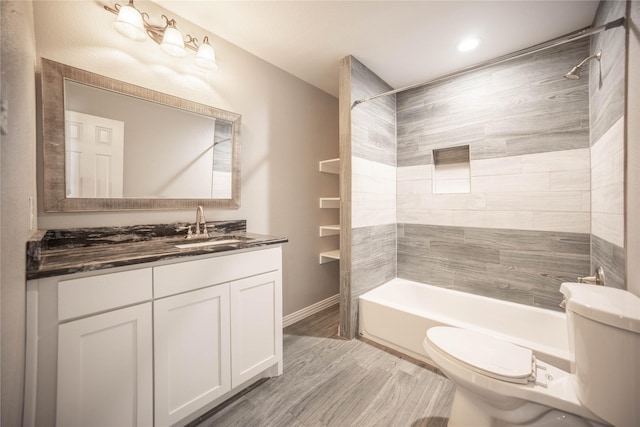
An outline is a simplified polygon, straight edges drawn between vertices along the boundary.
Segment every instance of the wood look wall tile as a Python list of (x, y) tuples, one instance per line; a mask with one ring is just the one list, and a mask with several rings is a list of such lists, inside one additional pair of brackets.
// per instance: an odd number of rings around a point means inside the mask
[(433, 194), (429, 193), (423, 198), (421, 198), (423, 208), (433, 210), (452, 210), (481, 211), (486, 209), (486, 196), (483, 194), (477, 194), (473, 193), (469, 194)]
[(513, 156), (511, 157), (503, 157), (472, 160), (470, 161), (471, 169), (470, 167), (472, 177), (522, 174), (522, 156)]
[(591, 229), (591, 216), (587, 209), (587, 212), (535, 212), (533, 216), (533, 225), (531, 229), (543, 231), (564, 231), (574, 233), (589, 233)]
[(620, 214), (610, 214), (606, 213), (592, 212), (592, 218), (591, 231), (592, 235), (596, 236), (620, 247), (624, 247), (624, 215)]
[[(624, 27), (619, 27), (597, 34), (592, 37), (591, 53), (602, 49), (602, 61), (590, 61), (588, 77), (589, 77), (591, 140), (592, 144), (599, 140), (615, 122), (624, 115), (625, 103), (625, 88), (626, 36)], [(624, 16), (626, 12), (626, 2), (608, 2), (600, 3), (593, 22), (593, 26), (602, 25)]]
[(531, 192), (525, 193), (505, 192), (503, 193), (490, 193), (486, 194), (487, 206), (487, 210), (498, 211), (531, 211), (554, 212), (580, 212), (582, 207), (582, 192)]
[(455, 227), (406, 224), (398, 224), (398, 277), (530, 305), (537, 304), (554, 310), (562, 299), (558, 291), (562, 281), (573, 280), (589, 268), (590, 239), (588, 233), (546, 232), (508, 229), (503, 230), (471, 227)]
[[(427, 148), (439, 148), (469, 142), (472, 159), (589, 147), (588, 120), (588, 82), (584, 79), (570, 82), (562, 78), (563, 74), (574, 65), (576, 59), (588, 56), (589, 40), (580, 40), (545, 51), (545, 55), (534, 55), (415, 89), (397, 94), (396, 106), (398, 111), (398, 165), (416, 164), (413, 156), (424, 154)], [(416, 135), (421, 132), (420, 138), (416, 139)]]
[[(484, 140), (483, 132), (485, 124), (478, 122), (468, 121), (460, 119), (455, 123), (445, 127), (441, 127), (425, 128), (422, 134), (419, 138), (420, 148), (429, 150), (467, 145), (476, 145), (480, 143)], [(404, 148), (399, 138), (398, 143), (399, 152)]]
[(500, 158), (508, 155), (507, 146), (507, 140), (503, 138), (487, 138), (485, 137), (481, 143), (470, 145), (470, 160), (475, 160), (495, 158)]
[[(591, 194), (592, 232), (594, 237), (618, 247), (624, 247), (624, 118), (619, 118), (611, 126), (591, 147), (592, 170), (591, 181), (592, 190)], [(593, 263), (599, 262), (612, 266), (612, 261), (596, 253), (593, 258)], [(619, 284), (625, 275), (617, 273), (618, 278), (617, 283)], [(620, 266), (615, 266), (614, 270), (619, 270)]]
[(450, 226), (455, 225), (455, 220), (454, 215), (456, 211), (450, 210), (423, 210), (407, 209), (405, 210), (399, 210), (397, 213), (398, 222), (404, 223), (432, 225), (441, 226), (439, 225)]
[(432, 179), (432, 165), (418, 165), (416, 166), (398, 167), (396, 174), (398, 182), (410, 181), (421, 180), (428, 180)]
[(561, 256), (551, 253), (539, 253), (530, 251), (512, 250), (504, 250), (500, 252), (500, 264), (508, 266), (517, 267), (533, 271), (538, 271), (544, 274), (556, 273), (565, 274), (576, 277), (589, 271), (589, 256), (581, 254), (570, 254), (566, 253)]
[(357, 228), (370, 227), (381, 225), (395, 224), (397, 221), (397, 214), (395, 209), (379, 209), (372, 209), (368, 212), (361, 210), (353, 213), (352, 226)]
[(531, 291), (513, 286), (513, 283), (507, 283), (503, 280), (500, 284), (498, 281), (487, 281), (488, 275), (484, 277), (475, 276), (465, 277), (456, 277), (453, 289), (460, 291), (511, 302), (529, 305), (533, 305), (533, 297)]
[[(416, 212), (421, 213), (427, 209), (426, 206), (424, 193), (419, 193), (416, 191), (428, 191), (428, 189), (423, 189), (417, 188), (415, 192), (410, 192), (415, 186), (411, 186), (405, 189), (403, 185), (403, 190), (396, 195), (396, 207), (398, 215), (402, 212), (406, 211), (410, 213)], [(425, 181), (425, 183), (429, 183), (432, 181)]]
[[(396, 167), (396, 122), (395, 95), (376, 99), (356, 106), (351, 110), (351, 126), (352, 130), (351, 141), (352, 155)], [(352, 101), (388, 91), (391, 87), (356, 59), (352, 58), (351, 78), (352, 84), (351, 93)]]
[(622, 289), (626, 289), (625, 276), (625, 262), (624, 249), (621, 247), (605, 240), (596, 235), (593, 235), (591, 241), (592, 260), (591, 265), (591, 272), (595, 271), (597, 267), (601, 266), (605, 269), (606, 286), (610, 286)]
[(471, 227), (463, 229), (464, 235), (464, 243), (472, 245), (490, 247), (499, 247), (503, 249), (513, 249), (539, 251), (550, 251), (552, 239), (545, 233), (540, 233), (536, 231), (506, 229), (474, 228)]
[(621, 119), (616, 120), (606, 132), (597, 140), (592, 143), (591, 150), (591, 162), (592, 166), (596, 166), (602, 162), (608, 162), (612, 161), (614, 155), (624, 151), (624, 117), (619, 118)]
[[(532, 230), (534, 213), (531, 211), (517, 210), (488, 210), (486, 211), (448, 211), (453, 220), (451, 225), (463, 227), (467, 226), (471, 227), (504, 228), (526, 230)], [(489, 209), (488, 200), (487, 201), (487, 208)]]
[(537, 173), (546, 172), (565, 171), (586, 170), (590, 169), (590, 150), (586, 148), (562, 151), (532, 154), (527, 156), (523, 156), (523, 173)]
[(550, 177), (548, 173), (538, 173), (536, 174), (513, 174), (478, 176), (471, 178), (471, 188), (474, 193), (498, 193), (513, 192), (517, 191), (522, 193), (531, 192), (547, 192), (550, 188)]
[(461, 227), (445, 227), (430, 225), (399, 224), (399, 228), (400, 229), (403, 237), (409, 237), (413, 239), (423, 239), (445, 241), (457, 243), (465, 243), (465, 229)]
[(588, 126), (583, 125), (575, 129), (565, 129), (555, 132), (549, 132), (542, 135), (523, 135), (506, 139), (506, 155), (509, 156), (542, 153), (554, 151), (564, 151), (584, 148), (588, 148), (589, 130)]
[(357, 228), (352, 228), (352, 266), (351, 283), (352, 297), (356, 297), (362, 293), (389, 280), (396, 276), (396, 226), (395, 222), (391, 224)]
[(590, 191), (591, 187), (591, 175), (589, 170), (580, 170), (576, 171), (560, 171), (550, 172), (549, 177), (549, 190), (554, 191)]
[[(566, 310), (560, 305), (564, 298), (562, 294), (558, 290), (548, 289), (536, 289), (532, 291), (533, 297), (533, 306), (547, 309), (562, 312)], [(570, 280), (562, 280), (565, 281), (572, 281)]]
[(442, 258), (451, 259), (463, 258), (465, 262), (475, 262), (483, 264), (496, 264), (500, 262), (499, 250), (498, 249), (485, 246), (474, 245), (466, 243), (462, 244), (432, 240), (429, 247), (430, 251), (430, 254), (437, 253), (437, 256)]
[(420, 144), (420, 137), (413, 136), (409, 138), (404, 138), (402, 146), (398, 145), (397, 158), (397, 165), (400, 166), (429, 165), (433, 163), (432, 153), (431, 149)]
[(592, 201), (591, 210), (596, 213), (623, 214), (624, 212), (624, 187), (620, 188), (620, 186), (607, 186), (593, 189), (591, 193)]

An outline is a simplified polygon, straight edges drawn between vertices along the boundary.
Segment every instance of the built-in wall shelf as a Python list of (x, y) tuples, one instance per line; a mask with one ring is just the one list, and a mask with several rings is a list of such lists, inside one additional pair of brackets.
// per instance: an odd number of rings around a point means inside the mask
[(340, 232), (340, 225), (326, 225), (324, 226), (320, 226), (319, 229), (319, 233), (320, 237), (335, 235), (338, 235)]
[(338, 249), (336, 250), (329, 251), (321, 253), (320, 252), (319, 263), (322, 264), (338, 260), (340, 259), (340, 250)]
[(320, 198), (320, 208), (340, 208), (340, 200), (339, 196), (334, 198)]
[[(333, 158), (335, 159), (324, 160), (319, 162), (319, 171), (323, 173), (339, 174), (340, 168), (340, 158)], [(340, 197), (321, 197), (319, 200), (319, 205), (321, 209), (340, 209)], [(333, 236), (341, 234), (340, 233), (341, 228), (339, 224), (332, 224), (328, 225), (319, 225), (319, 237)], [(338, 260), (340, 259), (340, 250), (338, 249), (328, 251), (319, 253), (319, 263), (323, 264)], [(336, 242), (332, 239), (327, 239), (327, 244), (331, 244), (332, 247)], [(333, 217), (334, 214), (328, 212), (322, 216)], [(336, 189), (336, 194), (339, 194), (339, 189)], [(334, 221), (339, 218), (334, 219), (328, 219)]]
[(335, 159), (326, 160), (322, 161), (319, 162), (319, 171), (322, 172), (335, 174), (339, 174), (340, 163), (340, 159), (339, 158), (335, 158)]

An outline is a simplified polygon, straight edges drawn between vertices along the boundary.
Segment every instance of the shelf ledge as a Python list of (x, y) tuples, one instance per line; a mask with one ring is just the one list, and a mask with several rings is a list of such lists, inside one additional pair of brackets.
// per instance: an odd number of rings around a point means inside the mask
[(338, 197), (334, 198), (320, 198), (320, 208), (340, 208), (340, 199), (341, 198)]
[(324, 226), (320, 226), (319, 229), (319, 233), (320, 237), (335, 235), (341, 234), (340, 233), (340, 225), (326, 225)]
[(319, 162), (319, 171), (322, 172), (335, 174), (339, 174), (340, 166), (340, 160), (341, 159), (337, 158), (336, 159), (332, 159)]
[(338, 260), (340, 259), (340, 250), (338, 249), (326, 252), (320, 253), (319, 259), (319, 263), (322, 264)]

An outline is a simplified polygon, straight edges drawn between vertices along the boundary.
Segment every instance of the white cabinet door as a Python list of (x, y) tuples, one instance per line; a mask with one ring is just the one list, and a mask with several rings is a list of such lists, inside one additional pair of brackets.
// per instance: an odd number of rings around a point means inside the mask
[(146, 303), (58, 325), (58, 353), (57, 426), (151, 426), (153, 421), (152, 342), (152, 322), (151, 303)]
[(232, 387), (235, 387), (282, 360), (282, 298), (281, 273), (277, 271), (263, 274), (236, 281), (230, 283), (231, 309)]
[(155, 395), (155, 426), (165, 426), (174, 424), (230, 390), (229, 307), (229, 284), (223, 284), (154, 301)]

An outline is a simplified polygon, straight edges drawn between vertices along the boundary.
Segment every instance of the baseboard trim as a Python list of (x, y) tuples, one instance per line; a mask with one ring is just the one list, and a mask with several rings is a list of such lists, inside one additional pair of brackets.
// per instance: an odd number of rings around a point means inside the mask
[(283, 328), (289, 326), (314, 314), (324, 309), (332, 306), (339, 303), (340, 295), (336, 293), (336, 295), (320, 301), (316, 303), (295, 312), (283, 317)]

